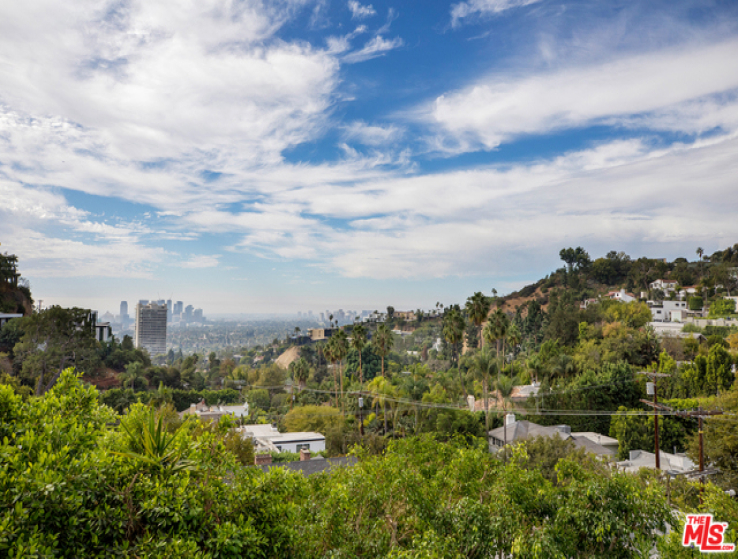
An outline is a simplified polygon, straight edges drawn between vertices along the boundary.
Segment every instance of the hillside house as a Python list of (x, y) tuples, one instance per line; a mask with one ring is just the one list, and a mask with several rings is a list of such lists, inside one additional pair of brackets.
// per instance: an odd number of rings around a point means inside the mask
[(609, 299), (621, 301), (626, 303), (635, 301), (636, 299), (635, 295), (627, 292), (623, 289), (617, 291), (612, 291), (607, 294), (607, 296)]

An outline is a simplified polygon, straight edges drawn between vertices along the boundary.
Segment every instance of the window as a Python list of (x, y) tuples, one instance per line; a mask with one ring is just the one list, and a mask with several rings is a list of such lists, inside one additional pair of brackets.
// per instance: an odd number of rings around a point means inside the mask
[(310, 444), (306, 443), (302, 444), (297, 444), (296, 447), (296, 452), (300, 452), (303, 449), (310, 450)]

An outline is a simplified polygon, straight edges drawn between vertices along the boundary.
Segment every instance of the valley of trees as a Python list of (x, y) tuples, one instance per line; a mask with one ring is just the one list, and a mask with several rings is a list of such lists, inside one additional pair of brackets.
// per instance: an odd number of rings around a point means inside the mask
[[(272, 557), (492, 557), (503, 552), (518, 557), (645, 557), (657, 545), (662, 557), (687, 557), (678, 540), (681, 519), (674, 511), (708, 511), (731, 525), (725, 541), (737, 540), (738, 504), (724, 491), (738, 487), (738, 387), (735, 376), (738, 328), (730, 326), (685, 327), (693, 336), (659, 338), (649, 326), (652, 314), (646, 302), (677, 297), (648, 287), (656, 279), (676, 280), (678, 287), (693, 287), (688, 303), (714, 316), (733, 317), (738, 245), (694, 261), (636, 259), (615, 251), (594, 260), (580, 247), (561, 250), (563, 266), (538, 282), (506, 296), (473, 294), (461, 304), (437, 304), (433, 316), (416, 313), (416, 321), (397, 320), (389, 308), (386, 322), (348, 325), (324, 342), (299, 346), (297, 359), (285, 370), (273, 362), (290, 345), (288, 340), (248, 348), (236, 347), (201, 355), (170, 351), (167, 356), (151, 356), (134, 348), (129, 337), (101, 345), (79, 327), (82, 310), (53, 308), (8, 322), (0, 331), (1, 484), (6, 510), (0, 518), (0, 548), (11, 556)], [(643, 370), (665, 374), (658, 382), (659, 401), (676, 409), (720, 409), (726, 414), (705, 420), (705, 462), (721, 471), (706, 484), (702, 505), (698, 483), (645, 471), (637, 476), (622, 473), (561, 441), (531, 440), (514, 446), (503, 461), (488, 451), (487, 430), (500, 426), (507, 411), (542, 425), (570, 424), (572, 431), (592, 431), (618, 438), (620, 460), (636, 449), (654, 451), (654, 416), (630, 413), (649, 411)], [(265, 474), (253, 467), (251, 449), (233, 438), (230, 422), (204, 428), (193, 417), (181, 421), (175, 413), (202, 399), (211, 404), (249, 401), (252, 422), (277, 423), (283, 430), (324, 432), (328, 456), (356, 454), (358, 465), (306, 478), (277, 469)], [(661, 449), (697, 456), (697, 421), (691, 417), (660, 417)], [(514, 385), (540, 384), (537, 396), (524, 402), (512, 400)], [(628, 304), (602, 295), (621, 288), (637, 296)], [(668, 524), (677, 531), (670, 535), (656, 536)], [(469, 411), (468, 395), (482, 404)]]

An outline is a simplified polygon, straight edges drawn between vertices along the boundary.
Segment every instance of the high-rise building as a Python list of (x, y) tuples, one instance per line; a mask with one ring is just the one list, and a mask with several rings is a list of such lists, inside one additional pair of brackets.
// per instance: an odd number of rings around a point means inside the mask
[(120, 306), (120, 321), (122, 329), (126, 329), (128, 325), (130, 318), (128, 312), (128, 305), (127, 301), (121, 301)]
[(175, 315), (181, 315), (183, 311), (183, 301), (177, 301), (174, 306), (174, 310), (173, 311)]
[(325, 322), (325, 315), (322, 311), (320, 314), (320, 322)]
[(203, 321), (203, 310), (201, 309), (197, 309), (194, 311), (193, 318), (194, 322), (202, 323)]
[(156, 301), (158, 305), (163, 306), (167, 303), (165, 301), (164, 299), (160, 299)]
[(139, 303), (136, 307), (136, 323), (134, 344), (138, 348), (146, 348), (152, 357), (156, 355), (166, 353), (167, 309), (166, 305), (159, 305), (153, 302), (145, 305)]
[(139, 300), (139, 304), (143, 305), (147, 305), (149, 302), (149, 300)]
[(167, 322), (171, 324), (173, 316), (173, 311), (172, 300), (170, 299), (166, 301), (167, 309)]

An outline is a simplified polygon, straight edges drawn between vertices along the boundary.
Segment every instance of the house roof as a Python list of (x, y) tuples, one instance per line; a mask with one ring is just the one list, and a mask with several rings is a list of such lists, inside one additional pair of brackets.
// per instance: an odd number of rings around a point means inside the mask
[[(660, 457), (660, 470), (676, 473), (682, 473), (694, 470), (697, 466), (685, 454), (670, 454), (663, 451), (659, 453)], [(634, 450), (630, 452), (629, 459), (615, 464), (624, 471), (635, 472), (644, 467), (655, 469), (655, 453), (651, 453), (643, 450)]]
[(356, 457), (351, 456), (347, 457), (342, 457), (325, 459), (321, 457), (312, 458), (311, 460), (269, 464), (257, 466), (263, 471), (266, 472), (274, 468), (285, 468), (296, 472), (300, 472), (304, 475), (310, 475), (324, 471), (328, 471), (336, 468), (353, 466), (358, 461)]
[[(561, 440), (571, 440), (577, 448), (582, 448), (587, 451), (602, 456), (614, 456), (616, 452), (614, 449), (606, 447), (591, 440), (587, 435), (597, 435), (593, 433), (578, 433), (574, 435), (569, 432), (569, 427), (565, 425), (553, 426), (542, 426), (522, 419), (507, 426), (507, 438), (508, 444), (518, 441), (541, 436), (551, 438), (558, 436)], [(494, 438), (500, 441), (505, 441), (504, 427), (500, 427), (489, 432), (490, 437)]]

